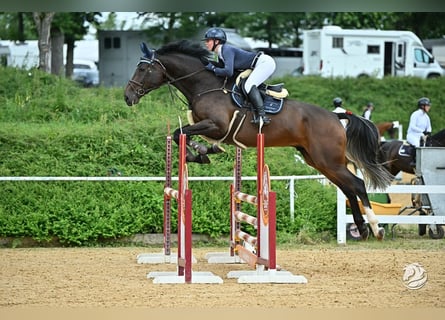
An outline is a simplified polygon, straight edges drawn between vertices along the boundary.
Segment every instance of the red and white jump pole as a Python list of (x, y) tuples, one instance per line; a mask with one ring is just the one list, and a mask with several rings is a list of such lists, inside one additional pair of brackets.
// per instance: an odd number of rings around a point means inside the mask
[(164, 190), (163, 213), (163, 252), (159, 253), (142, 253), (137, 256), (137, 262), (141, 264), (177, 263), (177, 259), (176, 255), (173, 255), (171, 249), (172, 243), (171, 236), (171, 226), (172, 202), (171, 197), (178, 198), (177, 190), (172, 189), (172, 144), (173, 140), (170, 134), (170, 131), (168, 127), (168, 134), (166, 138), (166, 143), (165, 150), (166, 154), (165, 159), (165, 177)]
[(177, 272), (151, 272), (146, 276), (153, 279), (153, 283), (221, 283), (224, 281), (219, 277), (214, 275), (210, 272), (192, 272), (192, 265), (192, 192), (188, 186), (188, 170), (186, 162), (186, 134), (181, 134), (179, 138), (179, 152), (178, 175), (178, 189), (173, 189), (171, 181), (171, 137), (167, 137), (166, 178), (166, 182), (164, 188), (164, 249), (165, 255), (170, 254), (171, 242), (170, 224), (171, 222), (171, 198), (175, 199), (178, 204), (178, 243), (177, 266)]

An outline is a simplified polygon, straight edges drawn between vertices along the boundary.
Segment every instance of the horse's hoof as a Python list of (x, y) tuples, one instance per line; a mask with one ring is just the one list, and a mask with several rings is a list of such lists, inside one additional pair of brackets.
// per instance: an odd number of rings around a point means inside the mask
[(200, 159), (199, 163), (204, 164), (209, 164), (210, 162), (210, 160), (208, 156), (204, 154), (205, 155), (199, 155), (199, 159)]
[(369, 231), (367, 227), (361, 232), (361, 234), (360, 235), (362, 240), (366, 241), (367, 240), (368, 240), (369, 235)]
[(383, 240), (385, 235), (385, 229), (381, 227), (380, 229), (379, 227), (378, 233), (376, 237), (379, 240)]

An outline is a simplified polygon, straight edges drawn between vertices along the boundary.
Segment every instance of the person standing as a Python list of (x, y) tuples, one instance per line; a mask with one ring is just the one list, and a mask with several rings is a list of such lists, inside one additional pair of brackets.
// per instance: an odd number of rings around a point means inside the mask
[(373, 121), (371, 120), (373, 109), (374, 111), (374, 104), (372, 102), (368, 102), (368, 104), (366, 106), (362, 115), (364, 118), (370, 121)]
[[(269, 124), (271, 119), (266, 116), (263, 99), (259, 90), (258, 86), (268, 79), (272, 75), (276, 68), (276, 63), (272, 57), (260, 51), (258, 53), (247, 51), (231, 45), (226, 44), (227, 38), (223, 29), (219, 28), (210, 28), (205, 34), (204, 38), (205, 44), (208, 50), (217, 54), (219, 59), (223, 64), (223, 66), (216, 66), (210, 62), (205, 66), (207, 70), (214, 72), (216, 76), (225, 77), (232, 77), (236, 69), (237, 70), (253, 69), (251, 73), (244, 84), (244, 89), (265, 125)], [(254, 117), (253, 124), (260, 124), (260, 119)]]

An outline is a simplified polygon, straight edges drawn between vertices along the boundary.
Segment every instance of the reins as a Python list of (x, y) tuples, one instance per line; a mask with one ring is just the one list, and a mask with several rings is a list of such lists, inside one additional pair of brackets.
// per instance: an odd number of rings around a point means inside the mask
[(211, 89), (207, 90), (197, 94), (198, 97), (205, 94), (217, 91), (223, 91), (225, 94), (230, 93), (236, 93), (235, 91), (227, 89), (226, 86), (228, 78), (226, 76), (225, 78), (222, 87)]

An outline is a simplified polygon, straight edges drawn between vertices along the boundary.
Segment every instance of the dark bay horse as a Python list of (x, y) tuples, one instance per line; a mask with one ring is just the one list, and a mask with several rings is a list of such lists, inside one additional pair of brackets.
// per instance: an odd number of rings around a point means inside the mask
[[(390, 173), (395, 176), (401, 171), (406, 173), (415, 174), (414, 167), (410, 165), (414, 159), (415, 150), (413, 146), (405, 146), (403, 141), (399, 140), (394, 140), (388, 141), (381, 142), (380, 150), (379, 152), (380, 156), (379, 158)], [(445, 147), (445, 129), (443, 129), (432, 136), (427, 138), (426, 146), (439, 147)], [(403, 145), (405, 149), (404, 152), (400, 152), (400, 149)]]
[[(384, 229), (379, 227), (378, 222), (369, 202), (365, 184), (373, 188), (386, 188), (391, 182), (393, 177), (377, 161), (379, 137), (375, 124), (361, 117), (345, 113), (339, 115), (317, 106), (285, 98), (284, 106), (281, 112), (270, 116), (272, 123), (262, 128), (265, 138), (265, 147), (294, 147), (302, 154), (307, 164), (315, 168), (340, 188), (349, 200), (354, 220), (363, 239), (368, 239), (369, 232), (359, 208), (358, 197), (362, 201), (372, 230), (377, 239), (383, 239)], [(183, 40), (163, 46), (157, 50), (148, 49), (145, 44), (140, 44), (143, 54), (132, 77), (125, 89), (125, 100), (128, 106), (136, 105), (143, 96), (165, 84), (176, 87), (185, 97), (192, 115), (191, 124), (178, 129), (174, 132), (174, 138), (177, 144), (181, 132), (187, 135), (187, 162), (209, 163), (207, 154), (222, 152), (218, 145), (220, 143), (242, 145), (246, 147), (255, 147), (259, 127), (251, 123), (252, 115), (250, 111), (246, 112), (246, 121), (233, 132), (231, 128), (233, 115), (240, 110), (232, 101), (231, 94), (235, 78), (221, 78), (206, 70), (201, 59), (208, 56), (208, 51), (199, 44)], [(347, 168), (348, 158), (362, 170), (365, 182), (353, 174)], [(196, 135), (218, 142), (209, 146), (196, 142), (191, 138)], [(346, 119), (349, 123), (346, 132), (338, 118)]]

